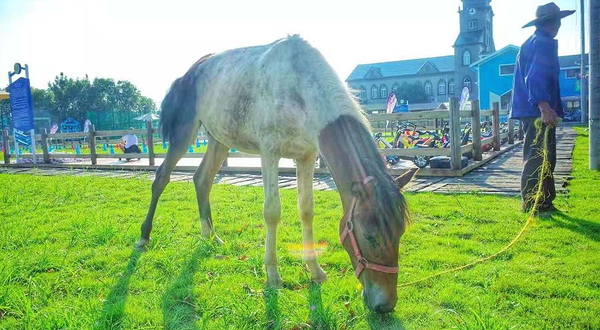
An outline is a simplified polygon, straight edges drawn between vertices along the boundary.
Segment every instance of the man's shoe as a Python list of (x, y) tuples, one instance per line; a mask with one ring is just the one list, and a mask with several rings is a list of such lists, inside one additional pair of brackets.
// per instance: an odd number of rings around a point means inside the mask
[(548, 203), (550, 204), (543, 204), (538, 208), (538, 212), (543, 213), (560, 212), (560, 210), (555, 207), (552, 203)]

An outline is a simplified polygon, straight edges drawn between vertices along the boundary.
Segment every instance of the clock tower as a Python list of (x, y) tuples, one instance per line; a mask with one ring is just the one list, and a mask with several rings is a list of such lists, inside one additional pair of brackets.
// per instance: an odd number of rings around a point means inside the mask
[(460, 32), (453, 46), (454, 48), (456, 80), (456, 87), (461, 86), (457, 92), (460, 93), (464, 86), (469, 87), (471, 96), (470, 99), (476, 99), (478, 94), (478, 88), (477, 73), (470, 68), (471, 64), (496, 51), (493, 36), (493, 18), (494, 14), (490, 4), (492, 0), (461, 0), (463, 4), (462, 10), (459, 6)]

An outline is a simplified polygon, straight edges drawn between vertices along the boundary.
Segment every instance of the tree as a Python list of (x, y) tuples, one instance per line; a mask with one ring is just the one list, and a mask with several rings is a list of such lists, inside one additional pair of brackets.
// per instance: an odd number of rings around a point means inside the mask
[(157, 108), (155, 102), (151, 99), (147, 97), (143, 96), (141, 96), (139, 102), (139, 107), (141, 111), (142, 114), (149, 113), (153, 113), (157, 111)]
[[(34, 97), (34, 103), (38, 103), (49, 110), (53, 116), (63, 120), (68, 117), (72, 117), (81, 122), (87, 119), (94, 121), (103, 120), (106, 124), (106, 120), (110, 121), (109, 125), (113, 127), (126, 124), (130, 126), (132, 117), (143, 113), (156, 111), (156, 105), (152, 100), (142, 95), (135, 85), (128, 81), (115, 81), (110, 78), (95, 78), (91, 83), (86, 74), (84, 79), (72, 79), (62, 73), (48, 84), (48, 90), (36, 90)], [(94, 114), (91, 118), (86, 118), (90, 113)]]
[(425, 103), (429, 101), (429, 98), (422, 83), (418, 81), (417, 82), (410, 84), (404, 81), (397, 91), (397, 98), (400, 100), (406, 100), (410, 103)]
[(34, 111), (52, 111), (54, 102), (54, 95), (52, 92), (45, 89), (38, 89), (32, 87), (31, 90), (32, 95), (33, 107)]
[(80, 79), (75, 80), (64, 75), (62, 72), (59, 76), (55, 77), (55, 80), (49, 84), (48, 90), (54, 94), (54, 104), (50, 110), (53, 115), (60, 118), (72, 117), (79, 121), (83, 121), (85, 117), (85, 112), (89, 105), (88, 97), (91, 86), (90, 82), (87, 76), (83, 79), (79, 80)]

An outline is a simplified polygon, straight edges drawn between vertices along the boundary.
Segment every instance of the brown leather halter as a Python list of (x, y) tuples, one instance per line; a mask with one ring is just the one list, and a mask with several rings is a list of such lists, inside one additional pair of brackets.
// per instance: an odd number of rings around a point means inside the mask
[[(357, 265), (355, 271), (355, 275), (357, 279), (365, 268), (385, 273), (394, 274), (398, 273), (400, 267), (396, 266), (389, 266), (372, 263), (362, 256), (362, 254), (356, 240), (353, 230), (354, 226), (352, 221), (354, 209), (357, 202), (357, 197), (353, 197), (349, 211), (344, 217), (345, 221), (344, 228), (340, 236), (341, 243), (343, 244), (346, 238), (349, 237), (354, 254), (357, 259)], [(364, 169), (360, 168), (364, 178), (362, 182), (363, 186), (375, 179), (373, 177), (364, 175)]]

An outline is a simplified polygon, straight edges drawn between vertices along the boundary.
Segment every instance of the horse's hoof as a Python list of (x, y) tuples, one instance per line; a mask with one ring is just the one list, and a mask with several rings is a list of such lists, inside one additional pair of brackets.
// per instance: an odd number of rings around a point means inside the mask
[(317, 274), (311, 274), (311, 280), (315, 282), (315, 283), (319, 283), (319, 284), (324, 282), (327, 280), (327, 276), (325, 272), (319, 267), (317, 272), (315, 273)]
[(147, 246), (149, 242), (149, 240), (148, 239), (140, 238), (140, 239), (137, 243), (135, 247), (135, 249), (139, 252), (143, 252), (147, 251)]
[(216, 235), (214, 235), (212, 239), (213, 243), (217, 245), (222, 245), (224, 244), (223, 240), (222, 240)]
[(268, 276), (267, 282), (267, 286), (271, 288), (278, 289), (282, 287), (282, 281), (280, 276), (278, 275), (280, 274), (276, 274), (274, 275)]
[(204, 239), (211, 242), (216, 245), (222, 245), (225, 243), (214, 233), (210, 235), (202, 235)]

